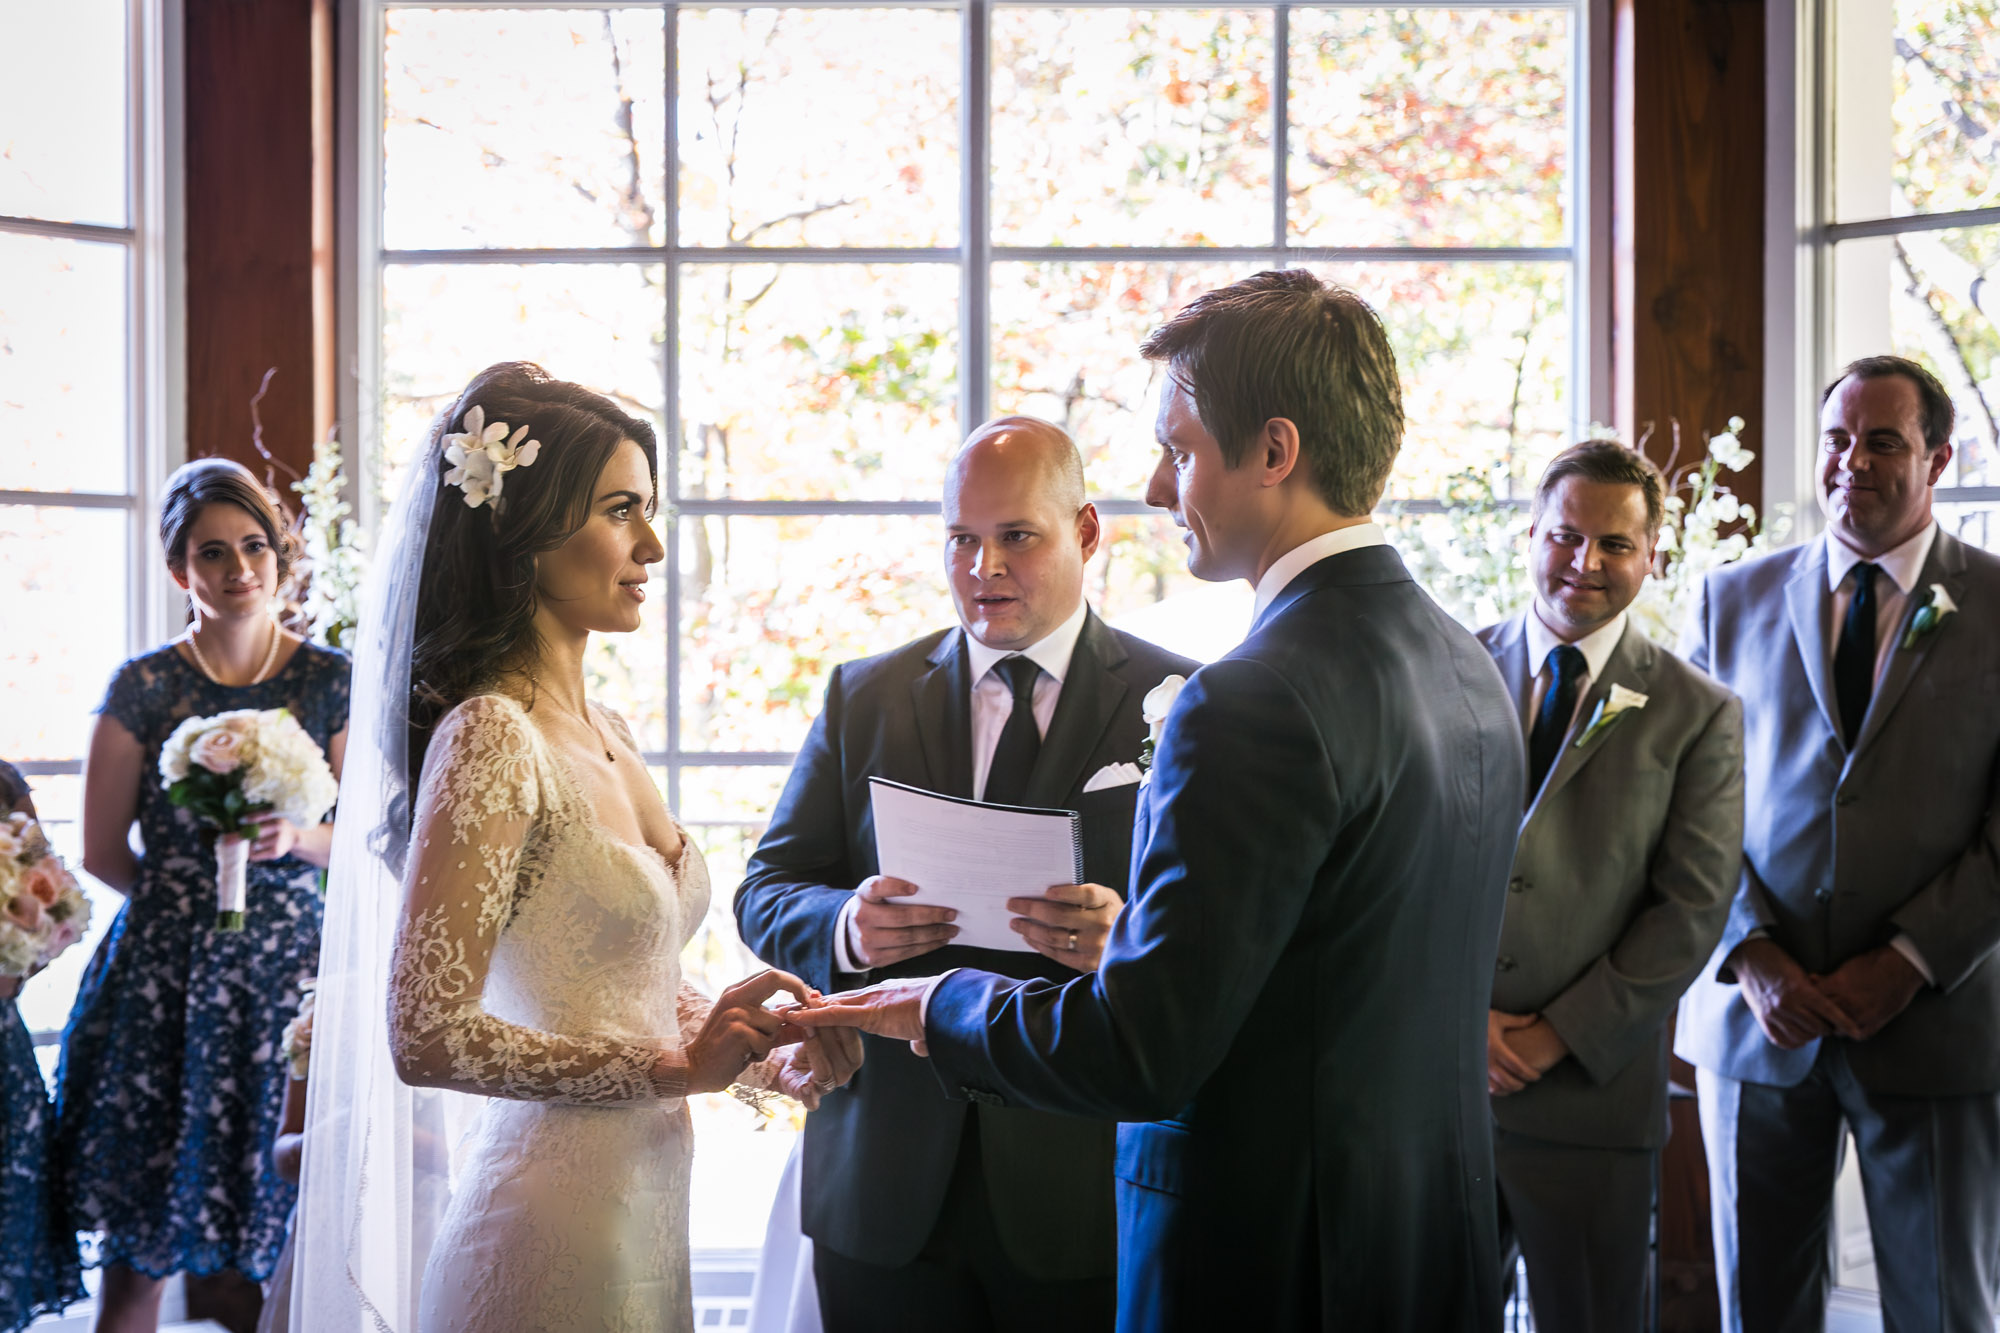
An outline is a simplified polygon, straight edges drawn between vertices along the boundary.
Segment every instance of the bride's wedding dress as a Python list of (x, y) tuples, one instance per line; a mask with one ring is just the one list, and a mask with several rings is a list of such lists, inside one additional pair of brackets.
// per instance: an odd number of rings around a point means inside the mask
[[(681, 980), (679, 955), (706, 911), (711, 887), (701, 853), (684, 835), (678, 863), (612, 836), (598, 819), (568, 766), (513, 699), (481, 695), (444, 718), (430, 746), (415, 826), (432, 834), (412, 848), (411, 911), (391, 969), (391, 1039), (406, 1075), (488, 1097), (455, 1165), (451, 1199), (422, 1279), (419, 1326), (426, 1333), (692, 1329), (688, 1219), (692, 1126), (682, 1097), (663, 1097), (654, 1072), (660, 1049), (684, 1050), (705, 1018), (709, 1003)], [(615, 714), (599, 710), (607, 725), (625, 731)]]

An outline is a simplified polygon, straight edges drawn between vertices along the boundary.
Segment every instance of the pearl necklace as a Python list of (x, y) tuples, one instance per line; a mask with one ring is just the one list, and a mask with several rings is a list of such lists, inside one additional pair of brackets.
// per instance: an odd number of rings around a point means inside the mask
[[(276, 661), (282, 639), (275, 616), (270, 621), (270, 643), (262, 665), (247, 685), (261, 684), (270, 673)], [(198, 667), (210, 681), (219, 685), (223, 683), (201, 650), (195, 628), (191, 627), (186, 636), (186, 641), (194, 654)]]

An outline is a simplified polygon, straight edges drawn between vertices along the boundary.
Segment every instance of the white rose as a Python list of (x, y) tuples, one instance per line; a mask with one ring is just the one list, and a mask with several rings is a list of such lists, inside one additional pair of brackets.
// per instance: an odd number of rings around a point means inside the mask
[(1163, 734), (1165, 723), (1175, 701), (1187, 682), (1186, 677), (1172, 673), (1164, 678), (1144, 696), (1142, 703), (1142, 718), (1149, 726), (1149, 742), (1157, 745)]
[(218, 775), (229, 775), (242, 765), (246, 757), (247, 745), (246, 738), (238, 731), (225, 727), (217, 727), (202, 734), (189, 749), (188, 758), (191, 763)]

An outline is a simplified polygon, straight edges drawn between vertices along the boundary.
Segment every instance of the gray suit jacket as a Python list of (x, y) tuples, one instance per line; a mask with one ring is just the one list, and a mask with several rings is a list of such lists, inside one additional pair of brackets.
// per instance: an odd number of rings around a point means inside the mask
[(1828, 652), (1831, 616), (1824, 543), (1817, 540), (1709, 576), (1689, 658), (1745, 699), (1747, 820), (1741, 882), (1713, 963), (1684, 999), (1675, 1049), (1683, 1058), (1729, 1078), (1780, 1086), (1798, 1084), (1814, 1065), (1818, 1043), (1790, 1052), (1771, 1044), (1756, 1025), (1724, 960), (1751, 931), (1762, 927), (1805, 968), (1821, 975), (1907, 931), (1937, 982), (1873, 1038), (1847, 1051), (1854, 1074), (1872, 1091), (1894, 1095), (1945, 1096), (2000, 1091), (2000, 753), (2000, 558), (1939, 533), (1909, 608), (1912, 617), (1938, 582), (1961, 609), (1913, 647), (1893, 650), (1851, 754), (1840, 737)]
[[(1743, 818), (1742, 709), (1737, 698), (1628, 626), (1580, 708), (1577, 722), (1547, 780), (1524, 817), (1510, 878), (1492, 1001), (1497, 1010), (1544, 1014), (1573, 1052), (1534, 1085), (1492, 1101), (1495, 1120), (1505, 1130), (1548, 1141), (1606, 1148), (1653, 1148), (1664, 1143), (1666, 1120), (1666, 1022), (1680, 996), (1708, 959), (1727, 919), (1741, 859)], [(1480, 631), (1526, 721), (1533, 677), (1522, 616)], [(1579, 745), (1590, 717), (1615, 684), (1647, 695), (1647, 702)]]

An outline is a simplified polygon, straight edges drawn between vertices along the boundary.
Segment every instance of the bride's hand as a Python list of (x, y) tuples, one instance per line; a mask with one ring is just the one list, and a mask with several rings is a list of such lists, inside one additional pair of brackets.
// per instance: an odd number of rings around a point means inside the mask
[(789, 992), (801, 1006), (816, 998), (816, 993), (799, 979), (783, 971), (767, 970), (723, 990), (699, 1032), (687, 1048), (687, 1091), (693, 1093), (722, 1091), (731, 1085), (746, 1066), (765, 1057), (774, 1046), (800, 1040), (807, 1034), (787, 1023), (782, 1015), (764, 1007), (764, 1001), (782, 992)]
[(776, 1071), (779, 1090), (803, 1104), (808, 1111), (817, 1110), (822, 1096), (849, 1082), (862, 1063), (864, 1054), (859, 1032), (850, 1028), (833, 1028), (814, 1033), (801, 1042), (777, 1052)]

